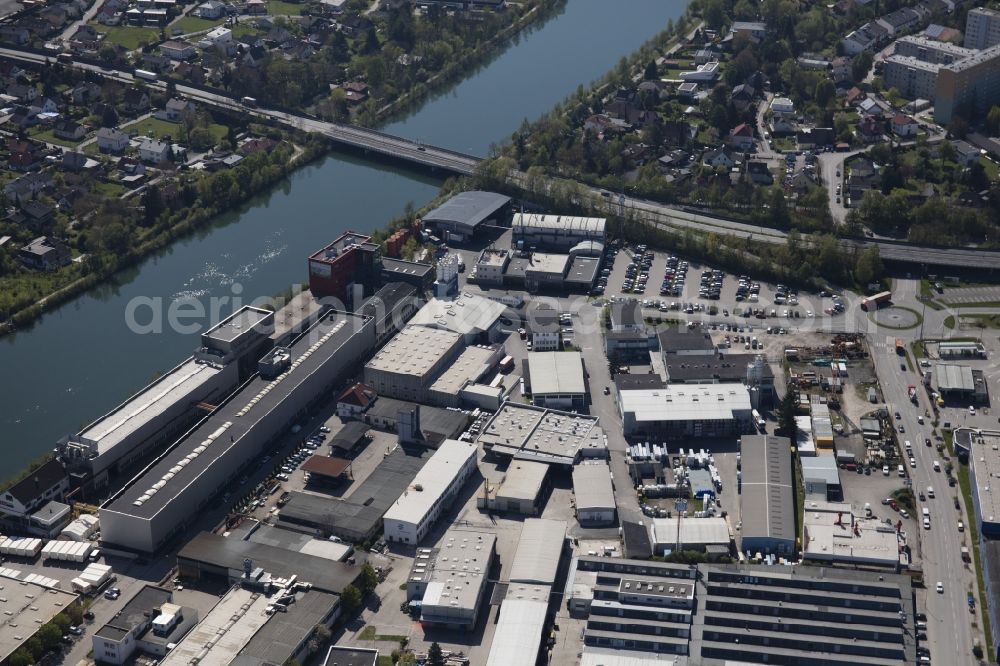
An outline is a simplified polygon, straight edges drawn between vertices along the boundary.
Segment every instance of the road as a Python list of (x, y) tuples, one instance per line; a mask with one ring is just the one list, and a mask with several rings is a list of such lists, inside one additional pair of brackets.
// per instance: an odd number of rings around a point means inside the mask
[[(907, 343), (918, 338), (918, 329), (900, 331), (877, 328), (859, 308), (851, 307), (859, 330), (867, 331), (871, 354), (888, 410), (892, 413), (898, 411), (902, 417), (894, 425), (903, 425), (905, 433), (899, 434), (900, 446), (906, 440), (912, 442), (916, 468), (907, 466), (915, 497), (930, 486), (934, 488), (935, 497), (916, 502), (916, 522), (920, 545), (919, 550), (926, 590), (918, 593), (918, 608), (921, 595), (926, 605), (929, 643), (934, 664), (975, 664), (972, 652), (974, 637), (971, 623), (980, 618), (969, 614), (966, 595), (970, 589), (977, 590), (975, 574), (971, 566), (962, 564), (960, 549), (964, 542), (968, 546), (967, 532), (958, 533), (957, 522), (966, 518), (965, 506), (960, 512), (954, 508), (954, 498), (958, 497), (961, 505), (965, 504), (956, 488), (949, 488), (943, 468), (946, 454), (937, 453), (929, 418), (921, 425), (916, 418), (930, 410), (929, 398), (922, 389), (918, 391), (919, 406), (914, 406), (908, 398), (908, 385), (921, 386), (919, 367), (910, 372), (904, 359), (895, 352), (894, 339), (901, 336)], [(917, 280), (897, 280), (894, 286), (894, 302), (914, 307), (920, 286)], [(922, 528), (919, 514), (925, 505), (931, 512), (931, 529)], [(938, 580), (944, 584), (944, 592), (939, 594), (934, 590)], [(940, 473), (933, 470), (933, 460), (939, 460), (942, 467)], [(925, 437), (932, 437), (932, 447), (924, 444)], [(982, 639), (977, 630), (976, 639)]]

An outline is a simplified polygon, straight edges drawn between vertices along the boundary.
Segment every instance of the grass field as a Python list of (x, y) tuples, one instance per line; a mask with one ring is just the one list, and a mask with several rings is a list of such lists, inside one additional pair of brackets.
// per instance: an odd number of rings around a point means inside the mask
[(183, 30), (184, 34), (209, 30), (224, 23), (225, 19), (210, 20), (194, 16), (184, 16), (171, 23), (169, 29), (178, 28)]
[(182, 129), (180, 124), (166, 121), (156, 118), (151, 117), (122, 126), (122, 130), (127, 132), (132, 129), (145, 136), (151, 136), (159, 139), (169, 135), (173, 141), (177, 141), (181, 134)]
[(57, 145), (71, 148), (75, 148), (79, 142), (75, 142), (60, 138), (55, 137), (52, 129), (45, 129), (40, 131), (34, 131), (28, 132), (30, 136), (38, 140)]
[(296, 16), (300, 15), (304, 7), (303, 4), (287, 2), (283, 0), (271, 0), (268, 3), (268, 12), (270, 16), (285, 15), (291, 15)]
[(121, 46), (129, 50), (138, 50), (143, 43), (153, 43), (159, 40), (159, 31), (153, 28), (125, 26), (107, 26), (96, 24), (92, 26), (98, 31), (107, 35), (106, 39), (110, 42)]

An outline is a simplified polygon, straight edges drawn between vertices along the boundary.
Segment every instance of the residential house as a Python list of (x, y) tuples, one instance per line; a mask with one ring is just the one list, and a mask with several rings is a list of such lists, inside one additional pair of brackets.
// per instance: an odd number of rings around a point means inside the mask
[(985, 208), (989, 205), (989, 190), (984, 190), (980, 192), (966, 191), (960, 192), (955, 199), (955, 203), (960, 206), (968, 208), (980, 209)]
[(48, 22), (54, 28), (62, 28), (69, 18), (67, 9), (60, 5), (48, 5), (41, 10), (38, 15), (42, 19)]
[(745, 111), (752, 105), (756, 92), (753, 86), (746, 84), (739, 84), (733, 88), (730, 96), (730, 100), (734, 107), (741, 112)]
[(378, 395), (374, 389), (367, 385), (362, 383), (356, 383), (345, 390), (338, 396), (337, 403), (337, 414), (342, 419), (358, 418), (377, 400)]
[(29, 85), (17, 83), (7, 87), (5, 94), (21, 104), (29, 104), (37, 99), (38, 95), (37, 88), (33, 85)]
[(163, 54), (151, 53), (144, 53), (142, 56), (142, 68), (151, 71), (159, 73), (164, 72), (170, 69), (174, 62), (171, 58)]
[(688, 81), (679, 85), (676, 90), (678, 98), (685, 99), (692, 99), (698, 91), (698, 83), (693, 81)]
[(18, 77), (22, 75), (25, 71), (16, 62), (8, 60), (6, 61), (0, 61), (0, 79), (1, 79), (7, 82), (13, 82)]
[(89, 159), (86, 154), (74, 151), (65, 151), (62, 156), (62, 166), (64, 170), (75, 173), (99, 164), (94, 160)]
[(172, 98), (166, 102), (165, 108), (157, 111), (154, 115), (160, 119), (171, 122), (180, 122), (185, 114), (193, 114), (197, 111), (195, 104), (189, 101), (176, 98)]
[(836, 142), (836, 134), (834, 128), (827, 128), (814, 127), (803, 129), (797, 132), (797, 141), (800, 147), (807, 146), (833, 146)]
[(207, 33), (203, 41), (223, 53), (229, 53), (234, 47), (234, 41), (232, 35), (232, 30), (223, 26), (218, 26)]
[(831, 63), (831, 76), (834, 82), (838, 84), (853, 82), (853, 74), (850, 58), (841, 56), (834, 59)]
[(260, 137), (247, 140), (239, 146), (238, 151), (242, 155), (247, 156), (261, 152), (269, 152), (279, 145), (279, 142), (267, 137)]
[(754, 132), (751, 126), (746, 123), (741, 123), (732, 129), (727, 140), (727, 145), (741, 152), (747, 152), (753, 149), (754, 145)]
[(937, 41), (961, 44), (963, 36), (961, 31), (956, 29), (932, 23), (920, 34), (926, 37)]
[(881, 117), (869, 114), (862, 117), (857, 126), (857, 133), (858, 139), (865, 143), (872, 143), (881, 141), (884, 135), (885, 131), (884, 121)]
[(80, 188), (69, 188), (59, 193), (54, 197), (57, 203), (57, 207), (60, 211), (71, 212), (78, 201), (82, 200), (85, 194)]
[(957, 140), (952, 142), (956, 157), (957, 164), (968, 167), (980, 162), (981, 152), (979, 148), (974, 146), (963, 140)]
[(148, 164), (159, 164), (170, 159), (171, 155), (170, 145), (164, 142), (146, 137), (143, 137), (139, 144), (139, 153), (140, 159)]
[(776, 115), (791, 116), (795, 114), (794, 104), (791, 99), (784, 97), (774, 97), (771, 102), (769, 108), (772, 113)]
[(19, 152), (17, 153), (12, 153), (8, 159), (8, 169), (18, 172), (25, 173), (38, 169), (41, 165), (41, 158), (38, 154), (31, 152)]
[(185, 81), (200, 85), (205, 82), (205, 73), (203, 68), (199, 65), (186, 62), (180, 62), (173, 70), (174, 74)]
[(129, 114), (134, 115), (145, 113), (150, 109), (150, 99), (148, 94), (143, 90), (136, 88), (129, 88), (124, 93), (122, 106), (124, 111)]
[(265, 15), (267, 12), (267, 3), (263, 0), (249, 0), (246, 4), (246, 13), (250, 15)]
[(645, 143), (633, 143), (628, 145), (621, 151), (620, 156), (628, 168), (633, 168), (643, 166), (650, 157), (650, 148)]
[(30, 42), (31, 36), (30, 32), (24, 27), (16, 25), (5, 25), (0, 28), (0, 41), (20, 46), (26, 45)]
[(740, 35), (746, 35), (757, 41), (764, 39), (767, 33), (766, 25), (764, 22), (752, 21), (735, 21), (730, 30), (730, 36), (734, 38)]
[(845, 96), (845, 101), (848, 106), (854, 106), (858, 104), (866, 98), (866, 93), (856, 86), (848, 90)]
[(283, 56), (288, 60), (292, 60), (305, 61), (310, 59), (315, 53), (315, 49), (311, 43), (307, 40), (301, 40), (293, 44), (286, 45), (283, 49)]
[(197, 52), (194, 45), (184, 40), (170, 40), (161, 44), (159, 48), (162, 55), (172, 60), (183, 61), (189, 60), (195, 56)]
[(342, 88), (345, 92), (347, 102), (351, 104), (355, 104), (363, 102), (368, 98), (369, 92), (369, 88), (366, 83), (359, 81), (353, 81), (343, 84)]
[(294, 40), (294, 36), (289, 30), (282, 26), (273, 26), (268, 32), (264, 38), (264, 43), (272, 47), (280, 47), (290, 43)]
[(882, 107), (873, 99), (869, 97), (864, 97), (858, 104), (858, 110), (860, 114), (881, 115), (883, 114)]
[(194, 14), (204, 19), (213, 20), (221, 18), (225, 11), (225, 4), (216, 0), (207, 0), (195, 8)]
[(122, 153), (129, 145), (129, 136), (117, 128), (100, 128), (96, 134), (97, 144), (100, 151), (104, 153)]
[(101, 88), (95, 83), (87, 81), (77, 84), (70, 92), (70, 98), (73, 104), (78, 105), (87, 105), (98, 100), (101, 94)]
[(676, 149), (660, 157), (657, 161), (662, 171), (667, 172), (671, 172), (686, 165), (688, 163), (690, 156), (688, 152), (680, 149)]
[(915, 9), (908, 7), (902, 7), (878, 19), (876, 22), (885, 29), (890, 37), (897, 37), (903, 32), (916, 26), (921, 22), (921, 14)]
[(42, 98), (36, 98), (36, 100), (29, 105), (29, 110), (32, 115), (47, 114), (47, 115), (58, 114), (59, 110), (57, 103), (49, 97)]
[(696, 133), (696, 129), (690, 124), (684, 121), (666, 121), (662, 126), (661, 133), (663, 137), (663, 143), (667, 146), (673, 146), (684, 147), (693, 139)]
[(884, 40), (888, 33), (884, 27), (874, 22), (870, 22), (848, 34), (841, 42), (844, 53), (849, 56), (853, 56), (865, 51), (874, 51)]
[(374, 23), (366, 17), (357, 15), (352, 15), (339, 22), (339, 26), (342, 33), (349, 37), (354, 37), (375, 28)]
[(735, 166), (738, 162), (737, 158), (726, 148), (717, 148), (706, 151), (702, 158), (703, 164), (713, 167), (723, 167), (729, 169)]
[(816, 71), (828, 71), (831, 66), (830, 60), (822, 56), (811, 54), (805, 54), (795, 59), (800, 69)]
[(100, 119), (100, 123), (105, 127), (113, 127), (119, 125), (120, 117), (118, 112), (113, 104), (100, 102), (93, 104), (92, 113)]
[(797, 127), (795, 122), (791, 118), (779, 115), (774, 115), (771, 119), (769, 125), (773, 135), (781, 136), (793, 134), (796, 132)]
[(38, 230), (51, 222), (54, 212), (52, 208), (42, 202), (34, 200), (19, 203), (19, 209), (12, 214), (8, 218), (11, 222), (29, 227), (34, 230)]
[(106, 26), (117, 26), (121, 24), (122, 20), (122, 12), (111, 7), (106, 3), (97, 13), (96, 18), (99, 23)]
[(87, 135), (87, 127), (70, 119), (61, 119), (56, 121), (53, 127), (53, 134), (55, 137), (71, 141), (80, 141)]
[(54, 181), (50, 173), (44, 172), (30, 173), (16, 179), (5, 186), (4, 192), (8, 200), (16, 204), (28, 201), (35, 197), (39, 193), (52, 186)]
[[(69, 479), (61, 463), (54, 459), (45, 463), (5, 491), (0, 496), (0, 513), (23, 518), (50, 501), (61, 501), (70, 488)], [(65, 257), (65, 263), (69, 262), (69, 250), (59, 240), (42, 237), (35, 240), (20, 250), (20, 258), (30, 266), (42, 268), (56, 267), (56, 254), (61, 258)]]
[(702, 48), (696, 51), (694, 59), (696, 65), (700, 65), (719, 60), (720, 54), (720, 49), (713, 43), (710, 42), (705, 44)]
[(891, 122), (891, 129), (892, 133), (900, 137), (912, 137), (916, 136), (918, 129), (917, 121), (909, 115), (899, 113), (894, 116)]
[(880, 176), (877, 168), (870, 158), (859, 156), (848, 162), (848, 167), (846, 187), (847, 193), (851, 202), (855, 203), (860, 201), (865, 191), (878, 188), (880, 184)]
[(773, 175), (765, 162), (759, 161), (749, 161), (747, 164), (747, 173), (753, 183), (767, 186), (772, 185), (774, 181)]

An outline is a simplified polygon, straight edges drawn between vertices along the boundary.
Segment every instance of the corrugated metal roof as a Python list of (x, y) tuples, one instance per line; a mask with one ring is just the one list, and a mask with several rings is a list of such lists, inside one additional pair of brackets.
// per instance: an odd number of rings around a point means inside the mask
[(513, 583), (533, 583), (549, 585), (554, 583), (565, 541), (566, 525), (564, 521), (545, 519), (526, 519), (523, 524), (519, 541), (508, 578)]

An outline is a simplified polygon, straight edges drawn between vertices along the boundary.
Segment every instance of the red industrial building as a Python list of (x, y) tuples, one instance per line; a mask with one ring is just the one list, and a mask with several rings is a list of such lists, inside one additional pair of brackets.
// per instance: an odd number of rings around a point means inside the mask
[(352, 284), (369, 285), (375, 284), (381, 271), (381, 253), (379, 245), (372, 242), (370, 236), (351, 232), (346, 232), (329, 244), (309, 257), (309, 286), (314, 297), (335, 297), (345, 304), (349, 304), (350, 288)]

